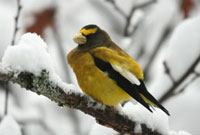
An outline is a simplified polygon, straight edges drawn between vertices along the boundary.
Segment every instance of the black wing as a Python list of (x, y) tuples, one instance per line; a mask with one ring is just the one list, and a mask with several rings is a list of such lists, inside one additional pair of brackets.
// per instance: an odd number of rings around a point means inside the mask
[(108, 74), (109, 78), (116, 82), (117, 85), (126, 92), (132, 97), (140, 103), (145, 107), (151, 112), (153, 111), (150, 108), (149, 104), (146, 103), (141, 96), (137, 89), (137, 86), (136, 85), (131, 83), (130, 81), (123, 77), (120, 73), (116, 71), (112, 68), (111, 64), (91, 54), (92, 58), (93, 57), (95, 65), (103, 72), (106, 72)]

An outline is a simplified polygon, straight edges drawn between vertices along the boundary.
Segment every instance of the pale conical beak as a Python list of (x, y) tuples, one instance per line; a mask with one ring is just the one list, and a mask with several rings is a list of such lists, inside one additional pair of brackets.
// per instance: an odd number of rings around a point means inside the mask
[(83, 44), (85, 44), (87, 41), (86, 37), (84, 36), (80, 33), (77, 34), (77, 35), (73, 37), (74, 42), (80, 45)]

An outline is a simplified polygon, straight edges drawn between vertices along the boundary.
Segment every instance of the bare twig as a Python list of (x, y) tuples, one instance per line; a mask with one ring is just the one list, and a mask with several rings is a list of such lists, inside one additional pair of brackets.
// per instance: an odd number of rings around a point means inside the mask
[(153, 3), (154, 3), (158, 0), (151, 0), (136, 6), (134, 5), (133, 5), (129, 14), (127, 16), (125, 13), (116, 3), (115, 0), (105, 0), (111, 3), (117, 12), (121, 14), (123, 18), (124, 16), (126, 23), (125, 22), (124, 32), (124, 36), (129, 36), (134, 33), (134, 28), (133, 31), (130, 31), (128, 30), (131, 24), (131, 20), (135, 11), (138, 9), (146, 7), (152, 4)]
[(17, 13), (15, 19), (15, 23), (13, 36), (12, 40), (11, 45), (14, 45), (15, 44), (15, 40), (18, 29), (18, 22), (20, 14), (21, 9), (22, 7), (20, 3), (20, 0), (17, 0)]
[(174, 85), (175, 81), (176, 82), (174, 78), (173, 79), (173, 75), (172, 75), (169, 67), (168, 66), (167, 62), (165, 60), (163, 63), (165, 71), (165, 72), (169, 77)]
[[(103, 125), (112, 128), (120, 133), (127, 133), (131, 135), (136, 135), (135, 131), (134, 131), (136, 124), (136, 122), (131, 120), (125, 115), (123, 115), (113, 108), (105, 105), (105, 109), (98, 109), (94, 107), (99, 104), (101, 104), (96, 101), (92, 100), (88, 100), (90, 99), (90, 97), (81, 93), (77, 93), (71, 92), (66, 93), (63, 89), (54, 83), (49, 80), (49, 76), (48, 72), (43, 70), (40, 76), (35, 76), (31, 73), (25, 72), (18, 73), (18, 75), (14, 75), (16, 74), (12, 72), (6, 73), (0, 73), (0, 80), (7, 81), (11, 81), (20, 85), (28, 90), (30, 90), (38, 94), (39, 94), (43, 95), (47, 97), (51, 100), (56, 102), (58, 105), (63, 106), (67, 106), (72, 108), (81, 110), (81, 111), (94, 117), (95, 117), (98, 122)], [(160, 133), (154, 129), (154, 130), (149, 128), (144, 124), (141, 125), (143, 133), (140, 134), (143, 135), (149, 134), (153, 135), (158, 135), (162, 134)]]
[[(17, 0), (17, 13), (15, 18), (15, 22), (14, 31), (11, 43), (12, 47), (15, 43), (15, 40), (18, 29), (18, 22), (21, 9), (20, 0)], [(4, 85), (5, 93), (5, 100), (4, 111), (4, 115), (7, 115), (8, 111), (8, 105), (9, 93), (10, 89), (8, 81), (7, 83), (6, 81)]]
[(195, 69), (198, 64), (200, 61), (200, 53), (199, 55), (195, 60), (193, 63), (185, 73), (176, 81), (174, 83), (167, 91), (159, 100), (161, 103), (165, 101), (171, 97), (176, 89), (180, 86), (183, 81), (185, 81), (190, 74), (195, 73)]
[(127, 16), (123, 10), (119, 8), (115, 1), (116, 0), (107, 0), (105, 1), (110, 2), (118, 13), (121, 14), (122, 17), (126, 18)]
[(174, 93), (173, 93), (171, 97), (174, 96), (175, 96), (184, 92), (187, 87), (194, 81), (199, 77), (200, 77), (200, 74), (199, 73), (195, 73), (195, 76), (181, 88), (178, 92)]
[(126, 22), (124, 30), (124, 36), (130, 36), (130, 33), (133, 33), (128, 31), (128, 30), (131, 23), (131, 20), (135, 11), (138, 9), (140, 9), (148, 6), (156, 2), (156, 0), (151, 0), (149, 1), (148, 1), (139, 5), (136, 6), (134, 5), (131, 10), (129, 14), (126, 18)]

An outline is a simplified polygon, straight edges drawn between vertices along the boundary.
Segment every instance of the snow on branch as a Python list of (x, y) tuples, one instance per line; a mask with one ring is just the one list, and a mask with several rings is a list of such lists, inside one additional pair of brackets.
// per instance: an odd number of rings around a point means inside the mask
[[(76, 93), (72, 91), (74, 90), (69, 90), (68, 93), (65, 92), (66, 90), (59, 86), (54, 84), (53, 82), (49, 80), (49, 74), (47, 71), (43, 70), (41, 74), (41, 76), (36, 76), (32, 73), (28, 72), (20, 72), (17, 76), (14, 72), (4, 73), (0, 72), (0, 80), (6, 81), (10, 81), (18, 84), (22, 87), (26, 89), (34, 92), (38, 94), (38, 95), (42, 95), (47, 97), (51, 100), (55, 102), (60, 106), (66, 106), (72, 108), (81, 110), (81, 111), (94, 117), (97, 121), (99, 123), (105, 126), (110, 127), (117, 131), (121, 133), (126, 133), (135, 134), (135, 130), (137, 123), (137, 122), (131, 120), (126, 116), (122, 114), (115, 109), (111, 107), (103, 105), (93, 100), (89, 97), (88, 96), (81, 93)], [(146, 134), (159, 135), (162, 134), (149, 128), (144, 124), (141, 125), (142, 129), (142, 134)], [(97, 106), (103, 106), (104, 110)]]
[[(161, 103), (165, 101), (171, 97), (181, 93), (185, 90), (186, 87), (199, 77), (200, 77), (200, 75), (199, 71), (196, 71), (198, 66), (200, 63), (200, 41), (199, 37), (200, 31), (199, 32), (200, 27), (199, 26), (200, 20), (200, 16), (198, 16), (191, 19), (189, 19), (180, 24), (175, 30), (169, 42), (169, 48), (166, 60), (163, 62), (165, 72), (168, 76), (172, 82), (172, 86), (167, 90), (159, 100)], [(189, 76), (193, 76), (187, 83), (183, 83), (187, 80), (188, 80)], [(176, 90), (181, 86), (182, 86), (178, 91)]]
[(124, 105), (128, 107), (121, 110), (111, 107), (102, 104), (94, 100), (90, 97), (82, 93), (78, 90), (73, 85), (64, 83), (59, 77), (54, 70), (53, 65), (52, 59), (47, 51), (47, 45), (40, 37), (35, 34), (28, 33), (23, 35), (20, 41), (17, 45), (8, 47), (0, 64), (0, 80), (4, 81), (8, 81), (19, 84), (22, 87), (33, 92), (37, 93), (38, 95), (42, 95), (57, 103), (60, 106), (66, 106), (75, 109), (79, 110), (94, 117), (99, 124), (112, 128), (120, 133), (137, 134), (144, 134), (159, 135), (168, 133), (168, 118), (160, 109), (156, 109), (154, 113), (150, 113), (141, 106), (142, 108), (138, 105), (131, 105), (137, 107), (133, 108), (129, 105)]
[[(197, 78), (200, 76), (200, 73), (195, 72), (195, 69), (200, 61), (200, 55), (199, 55), (187, 71), (176, 81), (174, 80), (172, 74), (171, 76), (170, 70), (167, 65), (166, 60), (164, 63), (165, 71), (168, 76), (169, 76), (173, 83), (173, 84), (167, 91), (160, 99), (160, 100), (158, 101), (163, 102), (170, 98), (171, 97), (176, 95), (182, 93), (187, 86)], [(191, 74), (195, 74), (195, 75), (188, 83), (184, 85), (182, 89), (181, 89), (177, 92), (175, 94), (175, 90), (188, 78)]]

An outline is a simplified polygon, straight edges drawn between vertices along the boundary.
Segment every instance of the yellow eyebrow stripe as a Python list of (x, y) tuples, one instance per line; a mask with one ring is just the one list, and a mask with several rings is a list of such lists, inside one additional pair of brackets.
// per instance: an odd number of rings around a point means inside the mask
[(96, 33), (97, 29), (98, 28), (94, 28), (90, 29), (84, 29), (80, 30), (80, 33), (82, 33), (87, 36), (87, 35)]

